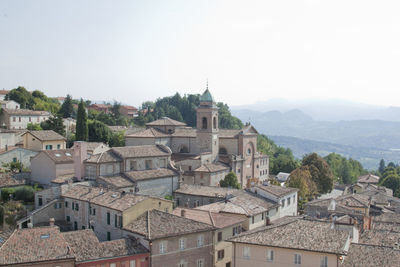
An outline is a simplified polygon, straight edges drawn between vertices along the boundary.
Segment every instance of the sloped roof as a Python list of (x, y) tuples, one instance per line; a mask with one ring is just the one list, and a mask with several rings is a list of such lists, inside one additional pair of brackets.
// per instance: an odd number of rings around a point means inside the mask
[(146, 122), (146, 126), (186, 126), (186, 124), (182, 122), (177, 121), (167, 117), (161, 117), (163, 118), (147, 123)]
[(13, 109), (3, 108), (2, 110), (11, 115), (32, 116), (49, 116), (51, 115), (50, 112), (46, 111), (40, 111), (25, 109)]
[(77, 262), (80, 262), (105, 258), (109, 258), (133, 255), (138, 254), (148, 253), (148, 250), (144, 247), (138, 242), (132, 238), (124, 238), (110, 241), (100, 242), (94, 233), (90, 228), (85, 230), (74, 231), (66, 232), (62, 233), (65, 239), (68, 243), (72, 250)]
[(29, 131), (26, 133), (25, 134), (29, 133), (41, 141), (49, 141), (64, 140), (65, 142), (66, 138), (65, 137), (52, 130), (42, 130), (38, 131)]
[(331, 222), (302, 219), (298, 219), (287, 223), (264, 227), (259, 230), (248, 233), (246, 232), (229, 240), (233, 242), (251, 244), (268, 246), (312, 251), (336, 254), (345, 254), (344, 247), (349, 236), (349, 232), (331, 229)]
[(269, 193), (274, 195), (278, 197), (280, 197), (296, 192), (300, 190), (296, 188), (278, 186), (276, 185), (257, 185), (256, 187)]
[(151, 157), (168, 156), (172, 154), (171, 150), (166, 146), (162, 145), (143, 145), (141, 146), (133, 146), (117, 147), (113, 147), (111, 150), (120, 157), (123, 158), (127, 158), (140, 157), (138, 158), (147, 157)]
[(275, 202), (266, 199), (249, 192), (239, 190), (234, 192), (232, 197), (224, 201), (214, 203), (198, 207), (195, 209), (203, 210), (207, 210), (213, 212), (222, 212), (235, 214), (239, 214), (247, 216), (253, 216), (270, 210), (279, 206), (279, 204)]
[(189, 234), (199, 232), (209, 231), (215, 229), (210, 225), (195, 221), (184, 217), (178, 216), (157, 210), (152, 210), (146, 212), (140, 216), (134, 221), (128, 225), (123, 228), (128, 231), (129, 231), (145, 236), (145, 238), (151, 240), (172, 236), (176, 236)]
[(369, 197), (364, 195), (356, 194), (347, 194), (349, 195), (344, 195), (337, 198), (336, 197), (336, 202), (342, 205), (344, 205), (348, 207), (355, 207), (364, 208), (369, 207)]
[(117, 191), (112, 190), (108, 190), (97, 187), (88, 186), (82, 185), (75, 185), (65, 192), (62, 193), (62, 197), (75, 199), (83, 201), (91, 201), (91, 203), (119, 211), (123, 211), (150, 197), (135, 194), (131, 193), (125, 193)]
[(125, 172), (124, 174), (133, 180), (137, 181), (141, 180), (154, 179), (158, 178), (176, 176), (180, 174), (176, 171), (169, 168), (160, 168), (158, 169), (153, 169), (147, 170), (135, 171)]
[(195, 209), (183, 208), (179, 207), (173, 210), (173, 214), (177, 216), (182, 216), (182, 211), (186, 212), (185, 213), (184, 217), (192, 220), (208, 224), (220, 229), (223, 228), (244, 222), (247, 219), (232, 215), (225, 214)]
[(53, 162), (58, 163), (72, 163), (74, 162), (73, 157), (73, 150), (71, 149), (62, 149), (58, 150), (45, 150), (38, 153), (35, 157), (39, 155), (41, 153), (45, 153)]
[(400, 250), (394, 250), (396, 249), (386, 247), (369, 245), (351, 243), (350, 247), (346, 257), (344, 261), (340, 266), (347, 267), (361, 266), (365, 267), (388, 266), (400, 266)]
[(68, 247), (67, 243), (60, 232), (58, 227), (53, 227), (49, 226), (46, 227), (19, 229), (12, 234), (7, 241), (0, 249), (0, 264), (12, 264), (36, 262), (74, 258), (74, 256)]
[(18, 180), (13, 177), (10, 174), (6, 173), (0, 173), (0, 188), (5, 187), (16, 186), (20, 185), (24, 185), (25, 184), (25, 180)]
[(363, 183), (376, 183), (376, 184), (378, 183), (380, 178), (378, 176), (370, 174), (366, 174), (368, 175), (365, 175), (358, 177), (358, 182)]
[(175, 193), (187, 194), (190, 195), (200, 196), (213, 197), (224, 198), (227, 196), (239, 190), (237, 189), (228, 188), (220, 187), (216, 187), (206, 186), (196, 185), (182, 184), (179, 189), (176, 190)]
[(128, 137), (132, 137), (149, 138), (157, 138), (164, 137), (168, 137), (171, 135), (166, 134), (163, 132), (157, 129), (153, 128), (149, 128), (147, 129), (143, 129), (145, 130), (141, 131), (128, 135), (125, 136)]
[(113, 176), (99, 176), (97, 179), (113, 186), (116, 188), (131, 187), (135, 185), (135, 184), (126, 177), (123, 175), (117, 175)]
[(123, 160), (117, 155), (112, 151), (114, 150), (109, 150), (98, 154), (92, 155), (87, 159), (83, 162), (92, 163), (97, 163), (114, 162), (119, 162)]
[(176, 128), (174, 133), (171, 134), (171, 136), (176, 137), (196, 137), (197, 135), (196, 129), (194, 128), (190, 128), (184, 127), (186, 128)]
[(223, 171), (229, 170), (229, 166), (228, 168), (226, 165), (219, 163), (207, 163), (202, 165), (193, 171), (198, 172), (204, 172), (211, 173)]

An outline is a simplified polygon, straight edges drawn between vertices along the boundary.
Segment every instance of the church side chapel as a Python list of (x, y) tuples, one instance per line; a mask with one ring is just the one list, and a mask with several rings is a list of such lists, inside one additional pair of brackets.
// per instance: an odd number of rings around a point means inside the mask
[(258, 132), (252, 125), (248, 124), (242, 129), (220, 129), (218, 123), (218, 109), (213, 97), (207, 87), (204, 93), (200, 97), (200, 104), (197, 108), (196, 113), (196, 128), (189, 127), (184, 123), (165, 117), (146, 124), (146, 128), (142, 131), (126, 136), (126, 146), (152, 145), (159, 144), (168, 146), (173, 153), (171, 159), (174, 163), (176, 167), (183, 171), (182, 182), (186, 184), (194, 184), (208, 186), (219, 186), (219, 183), (231, 170), (238, 176), (238, 181), (243, 188), (262, 182), (268, 178), (269, 172), (269, 160), (268, 156), (262, 154), (257, 151), (257, 138)]

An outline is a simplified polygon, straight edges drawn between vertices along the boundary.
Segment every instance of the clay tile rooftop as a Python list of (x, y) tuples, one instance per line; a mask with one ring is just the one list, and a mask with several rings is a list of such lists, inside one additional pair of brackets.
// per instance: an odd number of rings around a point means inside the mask
[(188, 194), (188, 195), (203, 196), (214, 197), (225, 198), (227, 194), (229, 195), (240, 190), (236, 189), (228, 188), (206, 186), (196, 185), (182, 184), (180, 188), (175, 191), (175, 193)]
[(310, 220), (299, 218), (295, 220), (261, 228), (262, 229), (244, 233), (236, 237), (229, 240), (233, 242), (258, 245), (303, 250), (336, 254), (345, 255), (345, 246), (349, 237), (349, 232), (331, 229), (331, 223), (322, 221)]
[(274, 185), (257, 185), (256, 187), (267, 192), (276, 196), (279, 197), (285, 196), (292, 193), (299, 191), (297, 188), (285, 187)]
[(186, 126), (186, 124), (185, 123), (174, 120), (167, 117), (163, 117), (163, 118), (147, 123), (146, 122), (146, 126)]
[(91, 187), (83, 185), (75, 185), (61, 195), (63, 196), (61, 197), (74, 199), (84, 201), (89, 201), (94, 204), (116, 210), (123, 211), (127, 209), (148, 198), (147, 196), (137, 195), (130, 193), (125, 193), (117, 191), (104, 189), (97, 187)]
[(60, 232), (58, 227), (50, 226), (47, 227), (31, 228), (16, 230), (3, 245), (0, 249), (0, 264), (17, 264), (55, 260), (74, 258), (74, 256), (70, 250), (66, 241)]
[(65, 140), (67, 139), (63, 136), (52, 130), (42, 130), (38, 131), (29, 131), (30, 135), (31, 134), (38, 139), (42, 141), (52, 141), (61, 140)]
[(345, 267), (349, 267), (360, 266), (364, 267), (389, 266), (400, 266), (400, 250), (387, 247), (369, 245), (361, 244), (354, 244), (354, 243), (350, 245), (348, 253), (343, 262), (340, 266)]
[(187, 218), (156, 210), (152, 210), (146, 212), (140, 216), (134, 221), (128, 225), (124, 227), (125, 230), (145, 236), (145, 238), (151, 240), (173, 236), (177, 236), (181, 235), (194, 233), (199, 232), (210, 231), (214, 229), (214, 227), (208, 224), (192, 220)]

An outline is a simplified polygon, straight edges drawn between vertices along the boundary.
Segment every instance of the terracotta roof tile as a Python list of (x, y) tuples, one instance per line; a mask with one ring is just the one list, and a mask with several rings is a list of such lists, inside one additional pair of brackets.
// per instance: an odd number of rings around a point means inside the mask
[(133, 146), (117, 147), (113, 147), (111, 150), (121, 158), (148, 157), (170, 156), (172, 153), (170, 149), (166, 146), (162, 145), (144, 145), (140, 146)]
[(31, 116), (50, 116), (51, 114), (50, 112), (46, 111), (40, 111), (25, 109), (12, 109), (2, 108), (4, 109), (2, 110), (11, 115)]
[(62, 197), (75, 199), (83, 201), (89, 201), (94, 204), (120, 211), (123, 211), (131, 207), (144, 200), (150, 198), (147, 196), (138, 195), (131, 193), (125, 193), (117, 191), (82, 185), (76, 185), (67, 190), (66, 192), (62, 193)]
[(192, 220), (208, 224), (220, 229), (230, 226), (242, 223), (247, 220), (238, 216), (212, 212), (202, 210), (194, 209), (183, 208), (177, 207), (179, 208), (174, 209), (173, 214), (177, 216), (182, 216), (182, 211), (186, 212), (185, 213), (184, 217)]
[(67, 139), (63, 136), (52, 130), (41, 130), (39, 131), (30, 131), (26, 132), (31, 134), (38, 139), (42, 141), (52, 141), (61, 140), (65, 140)]
[(134, 221), (128, 225), (123, 228), (128, 231), (129, 231), (145, 236), (145, 238), (152, 240), (161, 238), (165, 237), (182, 235), (194, 233), (198, 232), (209, 231), (215, 229), (210, 225), (195, 221), (189, 219), (160, 211), (156, 210), (152, 210), (146, 212), (140, 216)]
[(16, 186), (20, 185), (24, 185), (25, 184), (25, 180), (18, 180), (14, 178), (9, 174), (5, 173), (0, 173), (0, 188), (5, 187)]
[(193, 128), (176, 128), (174, 133), (171, 134), (172, 137), (196, 137), (197, 135), (197, 130)]
[(73, 163), (73, 150), (71, 149), (63, 149), (59, 150), (46, 150), (39, 152), (38, 156), (40, 153), (44, 153), (48, 155), (50, 159), (56, 163)]
[(280, 197), (296, 192), (300, 190), (296, 188), (278, 186), (276, 185), (257, 185), (256, 187), (269, 193), (274, 195), (278, 197)]
[(248, 233), (246, 232), (237, 237), (230, 239), (233, 242), (244, 243), (269, 246), (305, 250), (337, 254), (345, 254), (345, 245), (349, 236), (349, 232), (331, 229), (331, 223), (313, 220), (302, 219), (298, 219), (290, 222), (264, 227), (259, 230)]
[(348, 267), (360, 266), (365, 267), (388, 266), (400, 266), (400, 250), (396, 250), (392, 248), (377, 246), (358, 244), (352, 243), (350, 247), (344, 262), (339, 266)]
[(376, 184), (378, 183), (380, 178), (378, 176), (370, 174), (366, 174), (368, 175), (365, 175), (358, 177), (358, 182), (363, 183), (376, 183)]
[(146, 126), (186, 126), (186, 124), (185, 123), (174, 120), (167, 117), (163, 117), (163, 118), (147, 123), (146, 122)]
[(132, 186), (136, 185), (126, 177), (123, 175), (116, 175), (114, 176), (99, 176), (97, 179), (100, 181), (102, 181), (116, 188), (132, 187)]
[(168, 137), (171, 135), (166, 134), (163, 132), (157, 129), (153, 128), (148, 128), (150, 129), (145, 129), (142, 131), (137, 132), (132, 134), (126, 135), (126, 137), (132, 137), (149, 138), (157, 138), (164, 137)]
[(229, 167), (221, 163), (208, 163), (201, 165), (201, 166), (193, 171), (198, 172), (204, 172), (211, 173), (223, 171), (229, 171)]
[(83, 162), (91, 163), (95, 163), (114, 162), (120, 162), (123, 160), (111, 150), (109, 150), (98, 154), (91, 155), (88, 159), (87, 159)]
[(179, 193), (184, 194), (199, 196), (213, 197), (224, 198), (227, 196), (225, 195), (230, 195), (239, 190), (237, 189), (218, 187), (204, 186), (196, 185), (182, 184), (179, 189), (176, 190), (175, 193)]
[(69, 249), (67, 243), (60, 232), (58, 227), (39, 227), (41, 228), (22, 229), (18, 230), (11, 235), (5, 244), (0, 249), (0, 264), (11, 264), (35, 262), (62, 259), (74, 258), (74, 256)]
[(133, 180), (137, 181), (140, 180), (152, 179), (166, 177), (174, 176), (178, 176), (179, 174), (178, 172), (169, 168), (161, 168), (157, 169), (153, 169), (147, 170), (135, 171), (125, 172), (124, 174)]

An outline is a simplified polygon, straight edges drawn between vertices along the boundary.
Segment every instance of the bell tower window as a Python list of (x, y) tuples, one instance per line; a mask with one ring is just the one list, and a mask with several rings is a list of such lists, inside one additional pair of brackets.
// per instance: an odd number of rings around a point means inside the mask
[(217, 129), (217, 120), (215, 116), (213, 119), (213, 129)]
[(202, 129), (207, 129), (207, 118), (205, 117), (203, 117), (202, 122)]

